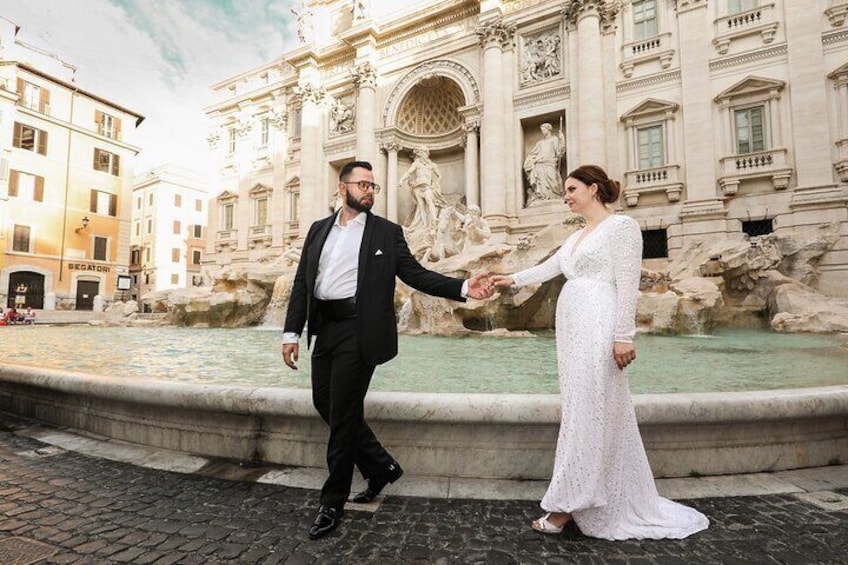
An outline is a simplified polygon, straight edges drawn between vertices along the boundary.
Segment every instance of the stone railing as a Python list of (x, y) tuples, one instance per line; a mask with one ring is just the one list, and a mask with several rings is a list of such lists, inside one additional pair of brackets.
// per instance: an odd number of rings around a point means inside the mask
[(713, 43), (720, 54), (726, 54), (732, 41), (748, 35), (760, 34), (764, 44), (770, 44), (774, 39), (778, 25), (774, 18), (774, 3), (769, 3), (756, 8), (724, 16), (715, 20), (715, 36)]
[(650, 193), (665, 192), (670, 203), (679, 201), (684, 185), (680, 178), (680, 166), (675, 164), (663, 166), (646, 169), (631, 170), (625, 173), (626, 188), (624, 192), (624, 199), (628, 206), (636, 206), (640, 195)]
[(272, 240), (271, 225), (250, 226), (248, 233), (248, 241), (249, 239), (248, 247), (252, 249), (260, 245), (270, 245)]
[(727, 156), (720, 160), (721, 175), (718, 182), (722, 186), (725, 195), (732, 195), (736, 193), (741, 180), (757, 178), (770, 178), (776, 191), (787, 188), (792, 171), (788, 159), (788, 151), (784, 148), (779, 148), (746, 154)]
[(220, 242), (224, 242), (233, 240), (237, 239), (237, 229), (231, 229), (229, 230), (221, 230), (217, 232), (216, 241)]
[(661, 67), (664, 69), (670, 66), (674, 52), (672, 45), (672, 38), (670, 33), (663, 33), (650, 38), (629, 42), (622, 45), (622, 63), (619, 65), (626, 79), (631, 77), (636, 66), (650, 61), (659, 60)]

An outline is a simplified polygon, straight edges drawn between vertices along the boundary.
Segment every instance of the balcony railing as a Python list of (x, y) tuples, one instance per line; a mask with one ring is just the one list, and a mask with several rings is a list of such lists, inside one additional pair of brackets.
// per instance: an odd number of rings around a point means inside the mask
[(625, 172), (626, 188), (623, 195), (628, 206), (636, 206), (640, 195), (661, 192), (666, 194), (669, 202), (679, 202), (684, 186), (680, 178), (680, 165), (670, 164), (664, 166)]
[(634, 68), (638, 65), (652, 61), (659, 60), (661, 67), (664, 69), (669, 67), (674, 53), (670, 33), (664, 33), (652, 37), (626, 43), (622, 47), (622, 62), (620, 66), (626, 78), (632, 76)]
[(259, 226), (254, 226), (250, 227), (249, 232), (249, 237), (271, 235), (271, 225), (261, 225)]
[(788, 152), (784, 147), (751, 153), (728, 156), (721, 159), (721, 175), (719, 182), (726, 195), (732, 195), (736, 193), (740, 182), (747, 179), (764, 178), (771, 179), (774, 190), (781, 190), (786, 188), (792, 173), (792, 169), (788, 161)]
[(774, 39), (778, 25), (774, 18), (774, 4), (766, 4), (753, 9), (724, 16), (715, 20), (715, 36), (713, 43), (720, 54), (726, 54), (732, 41), (748, 35), (760, 34), (764, 44), (770, 44)]
[(220, 230), (217, 234), (216, 241), (228, 241), (237, 239), (237, 230), (233, 229), (228, 230)]

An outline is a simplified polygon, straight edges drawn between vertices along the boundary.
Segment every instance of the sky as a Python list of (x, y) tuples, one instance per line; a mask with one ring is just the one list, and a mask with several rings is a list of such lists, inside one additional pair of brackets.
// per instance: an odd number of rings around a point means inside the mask
[(145, 116), (133, 142), (141, 148), (136, 167), (136, 174), (165, 163), (172, 163), (207, 174), (212, 170), (211, 155), (205, 139), (210, 129), (203, 108), (213, 103), (211, 85), (273, 60), (298, 43), (289, 2), (269, 0), (0, 0), (0, 15), (20, 26), (19, 40), (54, 53), (76, 67), (76, 85)]

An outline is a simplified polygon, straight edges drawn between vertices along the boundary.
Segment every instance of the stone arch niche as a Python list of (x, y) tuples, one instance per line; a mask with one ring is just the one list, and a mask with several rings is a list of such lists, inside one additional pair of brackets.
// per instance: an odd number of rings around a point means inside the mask
[[(479, 88), (476, 80), (470, 71), (458, 62), (450, 60), (437, 60), (422, 64), (400, 79), (389, 94), (382, 116), (383, 128), (377, 133), (381, 146), (388, 156), (387, 192), (388, 214), (390, 219), (406, 224), (414, 208), (411, 195), (402, 189), (398, 191), (398, 182), (413, 163), (412, 151), (418, 147), (426, 147), (430, 152), (430, 157), (440, 171), (442, 191), (450, 204), (477, 202), (479, 172), (477, 154), (478, 150), (476, 130), (480, 121)], [(469, 190), (474, 192), (473, 201), (469, 196)], [(473, 152), (473, 157), (469, 159), (469, 152)], [(469, 132), (469, 128), (473, 129), (473, 136)]]

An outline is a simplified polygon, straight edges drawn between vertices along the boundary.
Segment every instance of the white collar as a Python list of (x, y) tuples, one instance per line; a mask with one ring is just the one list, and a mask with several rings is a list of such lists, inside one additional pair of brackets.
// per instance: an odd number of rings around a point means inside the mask
[[(364, 226), (366, 222), (367, 218), (367, 214), (361, 211), (358, 215), (348, 221), (348, 225), (353, 222), (358, 223)], [(334, 222), (334, 226), (343, 227), (340, 223), (340, 219), (343, 212), (343, 210), (339, 210), (336, 215)]]

